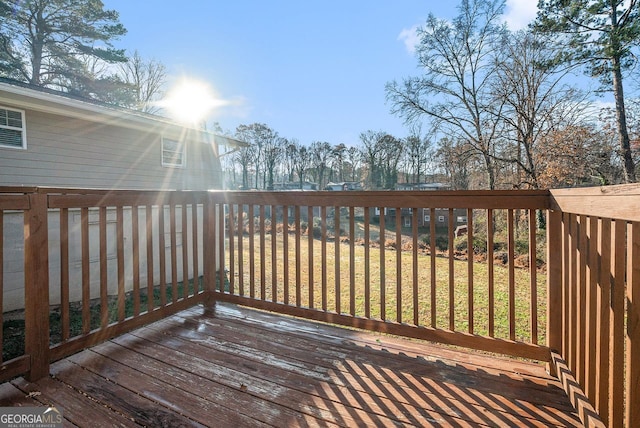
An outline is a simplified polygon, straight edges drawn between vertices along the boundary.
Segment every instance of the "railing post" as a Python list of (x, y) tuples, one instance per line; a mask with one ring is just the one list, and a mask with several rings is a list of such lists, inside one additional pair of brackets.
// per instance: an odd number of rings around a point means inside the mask
[(29, 194), (30, 208), (24, 212), (24, 270), (25, 292), (25, 353), (30, 356), (31, 363), (29, 372), (25, 377), (31, 382), (49, 375), (49, 273), (48, 250), (48, 223), (47, 194)]
[[(562, 235), (562, 212), (558, 210), (549, 210), (547, 216), (547, 323), (547, 345), (551, 350), (560, 354), (562, 350), (562, 282), (563, 278), (562, 271), (563, 256)], [(550, 364), (551, 370), (553, 373), (553, 364)]]
[(216, 254), (215, 229), (216, 225), (215, 216), (215, 206), (212, 194), (208, 194), (203, 207), (203, 262), (204, 294), (204, 304), (206, 309), (213, 309), (215, 306), (215, 299), (214, 295), (215, 287), (216, 266), (217, 260)]

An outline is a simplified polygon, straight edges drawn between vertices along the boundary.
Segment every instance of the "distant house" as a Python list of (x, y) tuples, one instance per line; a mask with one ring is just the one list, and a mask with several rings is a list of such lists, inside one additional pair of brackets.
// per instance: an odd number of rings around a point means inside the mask
[(444, 190), (451, 190), (451, 186), (449, 184), (436, 182), (430, 183), (397, 183), (395, 187), (396, 190), (414, 191), (415, 190), (431, 191)]
[(317, 190), (317, 184), (312, 182), (306, 181), (301, 182), (297, 181), (281, 183), (275, 183), (273, 190), (276, 191), (282, 191), (303, 190), (307, 191), (312, 190)]
[(358, 182), (341, 182), (335, 183), (331, 182), (326, 185), (325, 190), (332, 191), (351, 191), (362, 190), (362, 185)]
[[(417, 214), (416, 219), (418, 227), (429, 227), (433, 221), (437, 228), (447, 228), (449, 223), (449, 218), (450, 214), (449, 209), (436, 208), (433, 216), (429, 208), (417, 208)], [(467, 224), (467, 209), (454, 208), (453, 211), (453, 222), (454, 228)], [(402, 223), (402, 227), (412, 227), (414, 218), (413, 213), (413, 208), (400, 208), (400, 220)], [(396, 208), (384, 208), (385, 221), (395, 224), (398, 216)], [(374, 218), (380, 216), (380, 208), (374, 208)]]
[[(0, 186), (30, 186), (65, 188), (180, 190), (222, 189), (222, 170), (218, 155), (220, 146), (231, 147), (245, 145), (242, 142), (176, 123), (165, 118), (71, 97), (61, 93), (0, 78)], [(12, 267), (5, 270), (3, 310), (23, 308), (24, 295), (23, 290), (24, 279), (22, 251), (11, 251), (22, 246), (22, 215), (18, 213), (4, 213), (4, 252), (18, 258), (4, 261)], [(115, 211), (110, 208), (107, 212), (108, 276), (116, 275), (115, 251)], [(59, 276), (60, 261), (51, 259), (50, 266), (52, 304), (58, 300), (60, 291), (56, 280)], [(80, 218), (79, 210), (69, 210), (70, 242), (79, 242)], [(70, 274), (72, 278), (79, 278), (81, 255), (77, 246), (72, 246), (70, 257)], [(129, 208), (124, 214), (125, 242), (131, 242), (131, 213)], [(97, 237), (97, 211), (89, 212), (90, 234)], [(98, 275), (91, 274), (91, 295), (95, 298), (99, 292)], [(49, 216), (50, 229), (59, 223), (59, 214), (52, 212)], [(98, 272), (98, 258), (92, 258), (91, 271)], [(92, 239), (91, 254), (97, 254), (98, 240)], [(130, 290), (132, 282), (131, 272), (127, 272), (126, 285)], [(154, 278), (158, 277), (159, 263), (154, 262)], [(146, 269), (141, 265), (142, 281), (146, 279)], [(152, 215), (157, 221), (158, 209), (154, 208)], [(140, 214), (142, 228), (145, 215), (143, 209)], [(178, 247), (181, 252), (181, 237), (178, 231)], [(183, 219), (178, 215), (178, 230)], [(187, 224), (191, 223), (191, 217), (186, 217)], [(179, 265), (178, 276), (183, 275)], [(80, 296), (71, 296), (72, 301)]]
[(38, 186), (122, 189), (151, 189), (202, 190), (222, 188), (222, 170), (218, 156), (219, 145), (234, 146), (244, 144), (235, 140), (179, 124), (162, 117), (71, 97), (59, 92), (0, 78), (0, 186)]
[[(436, 208), (433, 214), (429, 208), (417, 208), (415, 219), (418, 227), (429, 227), (433, 221), (437, 229), (447, 228), (449, 224), (450, 209)], [(395, 208), (385, 208), (384, 213), (385, 221), (395, 224), (398, 218), (403, 227), (412, 227), (414, 220), (414, 208), (401, 208), (399, 214)], [(450, 190), (450, 186), (445, 183), (396, 183), (395, 190), (401, 191), (427, 191)], [(467, 209), (453, 209), (453, 227), (458, 228), (467, 224)], [(373, 214), (374, 218), (379, 218), (381, 213), (379, 208), (375, 208)]]

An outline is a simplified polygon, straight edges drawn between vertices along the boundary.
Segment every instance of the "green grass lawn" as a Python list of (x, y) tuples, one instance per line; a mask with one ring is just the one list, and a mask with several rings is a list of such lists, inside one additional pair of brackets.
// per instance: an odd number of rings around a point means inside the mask
[[(266, 284), (265, 299), (296, 305), (297, 292), (303, 307), (323, 308), (322, 283), (326, 283), (327, 294), (325, 303), (327, 310), (339, 312), (336, 306), (336, 284), (339, 283), (340, 306), (339, 313), (349, 313), (351, 297), (355, 302), (355, 316), (365, 316), (365, 281), (368, 276), (370, 294), (369, 303), (371, 317), (381, 319), (381, 295), (384, 287), (386, 320), (397, 320), (397, 299), (401, 299), (401, 321), (412, 324), (414, 320), (414, 267), (417, 272), (417, 295), (418, 325), (431, 325), (431, 255), (424, 252), (419, 253), (415, 265), (412, 252), (402, 251), (398, 254), (394, 248), (384, 248), (384, 259), (381, 259), (381, 249), (375, 246), (369, 249), (369, 266), (366, 272), (364, 245), (355, 245), (353, 250), (354, 290), (353, 297), (350, 290), (351, 276), (350, 247), (348, 243), (340, 243), (337, 248), (334, 241), (329, 239), (324, 246), (327, 263), (322, 265), (322, 240), (313, 239), (313, 258), (310, 264), (307, 235), (301, 237), (300, 254), (296, 255), (294, 235), (288, 237), (288, 277), (289, 299), (285, 302), (284, 269), (284, 235), (279, 233), (276, 238), (276, 265), (274, 274), (272, 263), (272, 238), (270, 234), (265, 237), (264, 260), (260, 258), (259, 237), (255, 236), (255, 256), (251, 264), (249, 256), (249, 237), (243, 237), (242, 245), (244, 294), (249, 295), (250, 270), (254, 269), (256, 296), (260, 297), (260, 285), (261, 271), (264, 267)], [(473, 312), (474, 334), (488, 335), (489, 317), (489, 287), (487, 262), (475, 262), (473, 266)], [(530, 275), (528, 270), (516, 268), (514, 272), (515, 282), (516, 340), (531, 341), (530, 315), (531, 297)], [(453, 287), (454, 326), (456, 331), (468, 331), (469, 310), (468, 305), (468, 262), (459, 255), (453, 264)], [(509, 328), (508, 267), (494, 264), (494, 301), (495, 337), (509, 338)], [(449, 329), (449, 260), (446, 254), (435, 257), (435, 290), (436, 327)], [(538, 337), (539, 344), (544, 342), (546, 319), (546, 275), (537, 273), (537, 289)], [(229, 270), (234, 275), (233, 282), (234, 292), (238, 294), (240, 286), (240, 274), (237, 266)], [(295, 258), (300, 258), (300, 278), (296, 278)], [(238, 263), (238, 242), (236, 236), (234, 262)], [(400, 273), (397, 272), (397, 257), (400, 257)], [(313, 283), (310, 288), (309, 274), (312, 270)], [(309, 295), (313, 290), (313, 301), (310, 306)], [(300, 281), (300, 291), (296, 290), (296, 281)], [(401, 285), (401, 293), (397, 293), (398, 281)], [(274, 283), (277, 295), (273, 296)]]

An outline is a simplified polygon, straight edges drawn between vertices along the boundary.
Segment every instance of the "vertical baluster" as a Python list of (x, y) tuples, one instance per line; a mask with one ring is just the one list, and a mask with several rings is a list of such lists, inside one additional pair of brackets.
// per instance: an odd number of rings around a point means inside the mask
[(370, 207), (364, 207), (364, 283), (364, 306), (365, 318), (371, 318), (371, 275), (369, 274), (370, 270)]
[(282, 255), (283, 265), (283, 300), (286, 305), (290, 305), (290, 297), (289, 276), (290, 272), (289, 259), (289, 207), (286, 205), (282, 207), (283, 223)]
[[(70, 336), (69, 289), (69, 217), (67, 208), (62, 208), (60, 212), (60, 289), (61, 299), (60, 303), (61, 321), (61, 338), (63, 342), (68, 340)], [(1, 282), (2, 278), (2, 211), (0, 211), (0, 295), (2, 290)], [(2, 342), (0, 330), (0, 345)], [(3, 307), (0, 303), (0, 309)]]
[(625, 402), (627, 427), (640, 421), (640, 385), (640, 262), (640, 222), (633, 222), (628, 225), (627, 244), (627, 288), (626, 292), (627, 302), (626, 365), (626, 392)]
[(455, 258), (454, 237), (454, 210), (451, 208), (448, 209), (448, 243), (449, 279), (448, 283), (449, 287), (448, 291), (449, 295), (449, 329), (454, 332), (455, 329), (455, 316), (456, 312), (455, 307), (455, 283), (454, 262)]
[(494, 275), (494, 214), (493, 209), (487, 209), (487, 266), (488, 298), (488, 332), (490, 337), (495, 337), (495, 298)]
[(437, 303), (436, 270), (436, 218), (436, 212), (435, 208), (430, 208), (430, 256), (430, 285), (431, 287), (430, 294), (431, 328), (437, 328)]
[(132, 252), (133, 264), (132, 268), (133, 270), (132, 274), (133, 286), (133, 315), (137, 317), (140, 315), (140, 258), (139, 235), (139, 206), (131, 206), (132, 224)]
[(154, 266), (153, 243), (153, 207), (150, 205), (146, 205), (145, 210), (145, 229), (146, 233), (145, 237), (146, 245), (147, 283), (146, 281), (147, 289), (147, 312), (151, 313), (154, 307)]
[(323, 266), (321, 279), (321, 306), (323, 311), (327, 311), (327, 266), (327, 211), (326, 206), (322, 206), (320, 215), (321, 219), (321, 266)]
[(221, 203), (217, 205), (218, 208), (216, 216), (218, 224), (218, 267), (219, 265), (218, 274), (218, 279), (220, 286), (220, 292), (226, 292), (225, 288), (227, 284), (226, 272), (225, 263), (225, 204), (221, 202)]
[[(536, 227), (536, 211), (530, 208), (529, 213), (529, 219), (528, 223), (529, 229), (529, 264), (530, 286), (530, 331), (531, 343), (538, 344), (538, 311), (537, 276), (537, 250)], [(559, 284), (554, 285), (559, 287)]]
[(349, 256), (350, 286), (349, 290), (350, 296), (350, 312), (351, 316), (355, 316), (356, 312), (355, 301), (355, 242), (355, 207), (351, 206), (349, 209), (349, 246), (350, 252)]
[(339, 315), (341, 312), (341, 273), (340, 266), (341, 262), (340, 251), (340, 207), (336, 206), (334, 208), (334, 266), (335, 288), (335, 310)]
[(237, 252), (238, 258), (238, 279), (239, 295), (245, 296), (244, 281), (244, 205), (239, 205), (237, 213), (238, 217), (237, 226), (237, 236), (238, 248)]
[(418, 235), (418, 208), (412, 208), (412, 217), (411, 221), (412, 227), (412, 295), (413, 320), (413, 324), (417, 326), (421, 324), (419, 318), (419, 295), (420, 291), (418, 283), (418, 252), (419, 248)]
[(248, 227), (249, 239), (249, 276), (250, 298), (255, 299), (256, 295), (255, 284), (256, 280), (255, 275), (255, 205), (248, 205), (249, 221)]
[(585, 379), (586, 369), (585, 364), (587, 360), (586, 338), (588, 334), (586, 322), (587, 302), (586, 298), (587, 280), (588, 246), (588, 239), (587, 234), (588, 230), (587, 217), (584, 215), (579, 215), (578, 255), (579, 259), (578, 266), (579, 270), (578, 275), (578, 297), (579, 299), (577, 307), (578, 313), (578, 327), (577, 336), (578, 340), (577, 353), (577, 368), (575, 369), (576, 379), (585, 392), (586, 381)]
[[(99, 230), (100, 244), (99, 248), (100, 282), (100, 298), (101, 320), (101, 327), (104, 328), (108, 325), (110, 316), (109, 314), (108, 301), (108, 270), (107, 247), (107, 207), (99, 207)], [(86, 315), (88, 322), (90, 319), (90, 315)]]
[[(235, 272), (236, 266), (235, 259), (236, 255), (235, 248), (235, 241), (234, 236), (236, 228), (234, 219), (235, 215), (234, 204), (228, 204), (227, 226), (228, 244), (228, 248), (226, 252), (228, 254), (229, 276), (229, 290), (230, 294), (235, 294)], [(239, 265), (239, 269), (241, 269), (241, 265)]]
[(315, 308), (314, 301), (314, 260), (313, 251), (314, 247), (313, 226), (313, 207), (308, 205), (307, 209), (307, 213), (308, 225), (307, 229), (308, 251), (308, 305), (311, 309)]
[(296, 307), (300, 307), (302, 303), (301, 300), (301, 256), (301, 217), (300, 206), (296, 205), (294, 208), (295, 234), (295, 278)]
[(277, 238), (277, 229), (276, 206), (272, 205), (270, 206), (271, 218), (271, 302), (279, 302), (278, 291), (278, 273)]
[(384, 322), (386, 319), (386, 268), (385, 245), (386, 238), (385, 225), (386, 207), (380, 207), (380, 219), (379, 226), (380, 232), (379, 236), (380, 258), (380, 317)]
[(265, 206), (260, 204), (259, 219), (259, 237), (260, 259), (260, 299), (264, 301), (266, 298), (266, 273), (265, 260), (266, 256), (265, 241)]
[(125, 317), (125, 295), (124, 248), (124, 228), (123, 207), (119, 205), (116, 209), (116, 232), (117, 240), (116, 244), (117, 248), (117, 280), (118, 278), (117, 289), (118, 315), (117, 317), (119, 322), (123, 321)]
[(600, 254), (600, 272), (599, 272), (597, 304), (598, 310), (597, 318), (598, 332), (596, 347), (598, 351), (596, 356), (597, 362), (597, 379), (598, 385), (595, 406), (602, 420), (606, 423), (609, 419), (609, 405), (608, 401), (609, 391), (609, 366), (608, 362), (610, 347), (610, 328), (609, 309), (611, 305), (611, 239), (611, 220), (602, 218), (597, 232), (599, 239), (598, 253)]
[(474, 247), (473, 242), (474, 238), (473, 231), (473, 210), (469, 208), (467, 211), (467, 259), (468, 295), (468, 332), (472, 335), (474, 332), (474, 258)]
[(194, 196), (191, 207), (192, 209), (191, 215), (192, 233), (192, 258), (193, 280), (193, 285), (194, 295), (198, 295), (200, 291), (199, 258), (199, 245), (198, 238), (199, 232), (198, 221), (199, 217), (198, 212), (199, 211), (197, 198)]
[(590, 216), (588, 219), (588, 233), (587, 238), (588, 244), (588, 248), (586, 301), (587, 303), (584, 309), (586, 313), (586, 347), (587, 351), (586, 355), (586, 387), (584, 392), (593, 400), (596, 395), (596, 338), (598, 334), (598, 326), (596, 323), (596, 298), (599, 274), (598, 269), (598, 248), (597, 236), (598, 218)]
[(183, 276), (182, 280), (183, 286), (183, 298), (185, 299), (189, 297), (189, 240), (188, 228), (187, 203), (186, 195), (182, 195), (181, 210), (181, 221), (182, 243), (182, 266)]
[(507, 212), (508, 236), (508, 287), (509, 335), (510, 340), (516, 340), (516, 322), (515, 299), (515, 266), (514, 262), (515, 254), (515, 241), (514, 210), (510, 208)]
[(159, 271), (160, 269), (159, 277), (160, 285), (159, 283), (160, 291), (160, 306), (163, 307), (167, 305), (166, 286), (166, 257), (165, 234), (165, 208), (163, 204), (158, 205), (158, 232), (159, 240), (158, 246), (159, 252)]
[(396, 261), (396, 322), (401, 323), (403, 318), (402, 317), (402, 260), (401, 256), (402, 252), (402, 207), (396, 207), (396, 228), (395, 233), (396, 237), (395, 241), (396, 251), (395, 257)]

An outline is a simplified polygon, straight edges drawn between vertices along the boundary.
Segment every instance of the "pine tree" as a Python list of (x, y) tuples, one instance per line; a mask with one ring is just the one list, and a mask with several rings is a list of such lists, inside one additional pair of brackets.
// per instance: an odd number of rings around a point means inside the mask
[(614, 94), (619, 148), (623, 161), (626, 182), (636, 182), (635, 167), (630, 146), (630, 140), (628, 132), (623, 89), (623, 71), (634, 65), (632, 48), (640, 42), (640, 0), (540, 0), (538, 4), (539, 11), (534, 27), (538, 31), (565, 36), (563, 50), (557, 55), (557, 60), (571, 65), (585, 65), (588, 73), (610, 88)]

